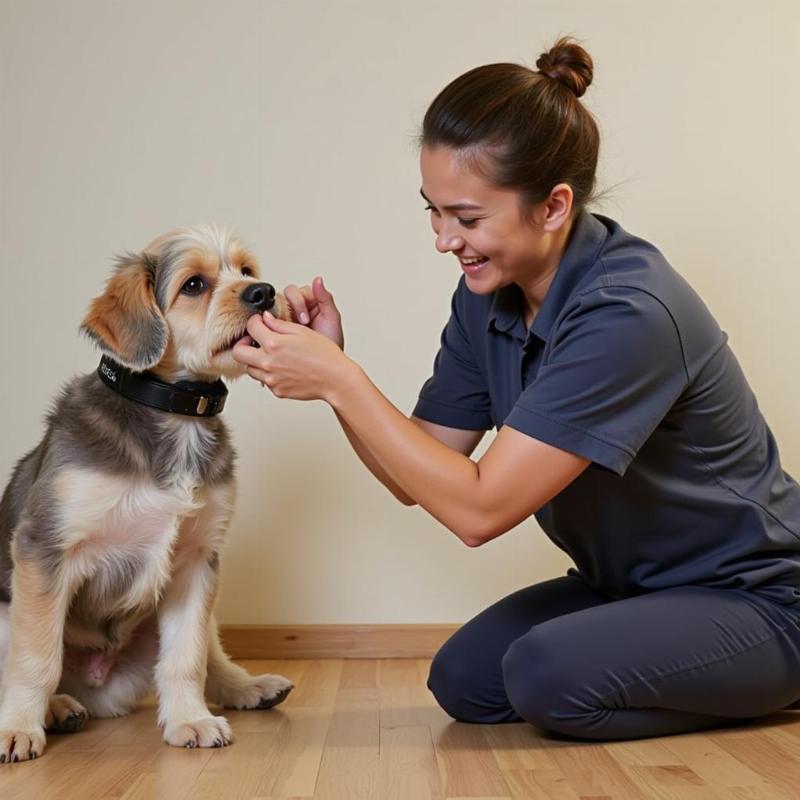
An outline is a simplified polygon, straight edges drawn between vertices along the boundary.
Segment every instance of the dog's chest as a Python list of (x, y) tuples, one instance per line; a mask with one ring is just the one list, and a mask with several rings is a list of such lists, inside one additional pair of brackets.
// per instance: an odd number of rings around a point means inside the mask
[(199, 483), (195, 473), (189, 470), (177, 473), (169, 484), (161, 486), (148, 479), (112, 476), (85, 469), (72, 469), (62, 474), (58, 484), (62, 515), (60, 535), (66, 557), (78, 572), (88, 577), (81, 594), (98, 610), (98, 616), (106, 616), (156, 604), (172, 574), (188, 556), (201, 557), (209, 550), (218, 547), (229, 512), (230, 487), (207, 487)]

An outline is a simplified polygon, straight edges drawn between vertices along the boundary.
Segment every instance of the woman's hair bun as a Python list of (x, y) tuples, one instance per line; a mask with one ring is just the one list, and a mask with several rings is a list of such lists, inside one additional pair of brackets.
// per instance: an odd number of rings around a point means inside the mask
[(575, 40), (568, 37), (561, 37), (552, 48), (537, 59), (536, 63), (539, 73), (559, 82), (566, 87), (578, 97), (582, 96), (591, 83), (593, 76), (593, 63), (591, 58), (584, 48), (579, 45)]

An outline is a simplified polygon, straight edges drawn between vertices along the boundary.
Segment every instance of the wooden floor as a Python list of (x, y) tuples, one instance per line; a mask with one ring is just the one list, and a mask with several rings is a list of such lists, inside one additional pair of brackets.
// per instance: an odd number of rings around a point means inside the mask
[(750, 725), (716, 732), (612, 744), (578, 743), (546, 737), (529, 725), (478, 726), (455, 723), (436, 707), (424, 685), (428, 662), (420, 660), (241, 661), (252, 672), (280, 672), (294, 681), (297, 687), (283, 705), (271, 711), (227, 713), (236, 734), (235, 744), (223, 750), (181, 750), (161, 743), (152, 703), (131, 716), (115, 720), (90, 720), (79, 734), (50, 737), (44, 757), (34, 762), (0, 766), (1, 800), (111, 800), (182, 800), (304, 798), (355, 800), (490, 798), (565, 800), (653, 800), (720, 800), (797, 800), (800, 796), (800, 712), (785, 712)]

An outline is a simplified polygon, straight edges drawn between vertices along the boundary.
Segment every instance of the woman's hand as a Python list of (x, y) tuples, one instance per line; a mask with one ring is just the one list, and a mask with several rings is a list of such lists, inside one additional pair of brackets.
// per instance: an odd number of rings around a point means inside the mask
[[(265, 311), (263, 316), (255, 315), (248, 320), (247, 327), (248, 334), (233, 347), (234, 360), (246, 365), (248, 374), (270, 389), (276, 397), (303, 400), (321, 399), (330, 402), (337, 389), (349, 373), (348, 366), (356, 366), (342, 351), (337, 342), (303, 325), (278, 319)], [(253, 342), (257, 342), (260, 347), (253, 347)]]
[(340, 314), (335, 304), (333, 297), (326, 288), (321, 277), (314, 277), (311, 286), (302, 286), (290, 285), (285, 288), (284, 295), (291, 307), (295, 318), (302, 324), (331, 340), (343, 350), (344, 340)]

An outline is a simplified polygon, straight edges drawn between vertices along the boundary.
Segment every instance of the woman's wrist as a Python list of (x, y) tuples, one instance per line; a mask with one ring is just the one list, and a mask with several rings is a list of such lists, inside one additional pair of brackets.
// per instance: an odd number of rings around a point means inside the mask
[(359, 391), (359, 386), (363, 386), (368, 380), (367, 376), (358, 364), (342, 352), (341, 364), (337, 364), (336, 371), (333, 379), (324, 399), (335, 411), (341, 413), (354, 393)]

